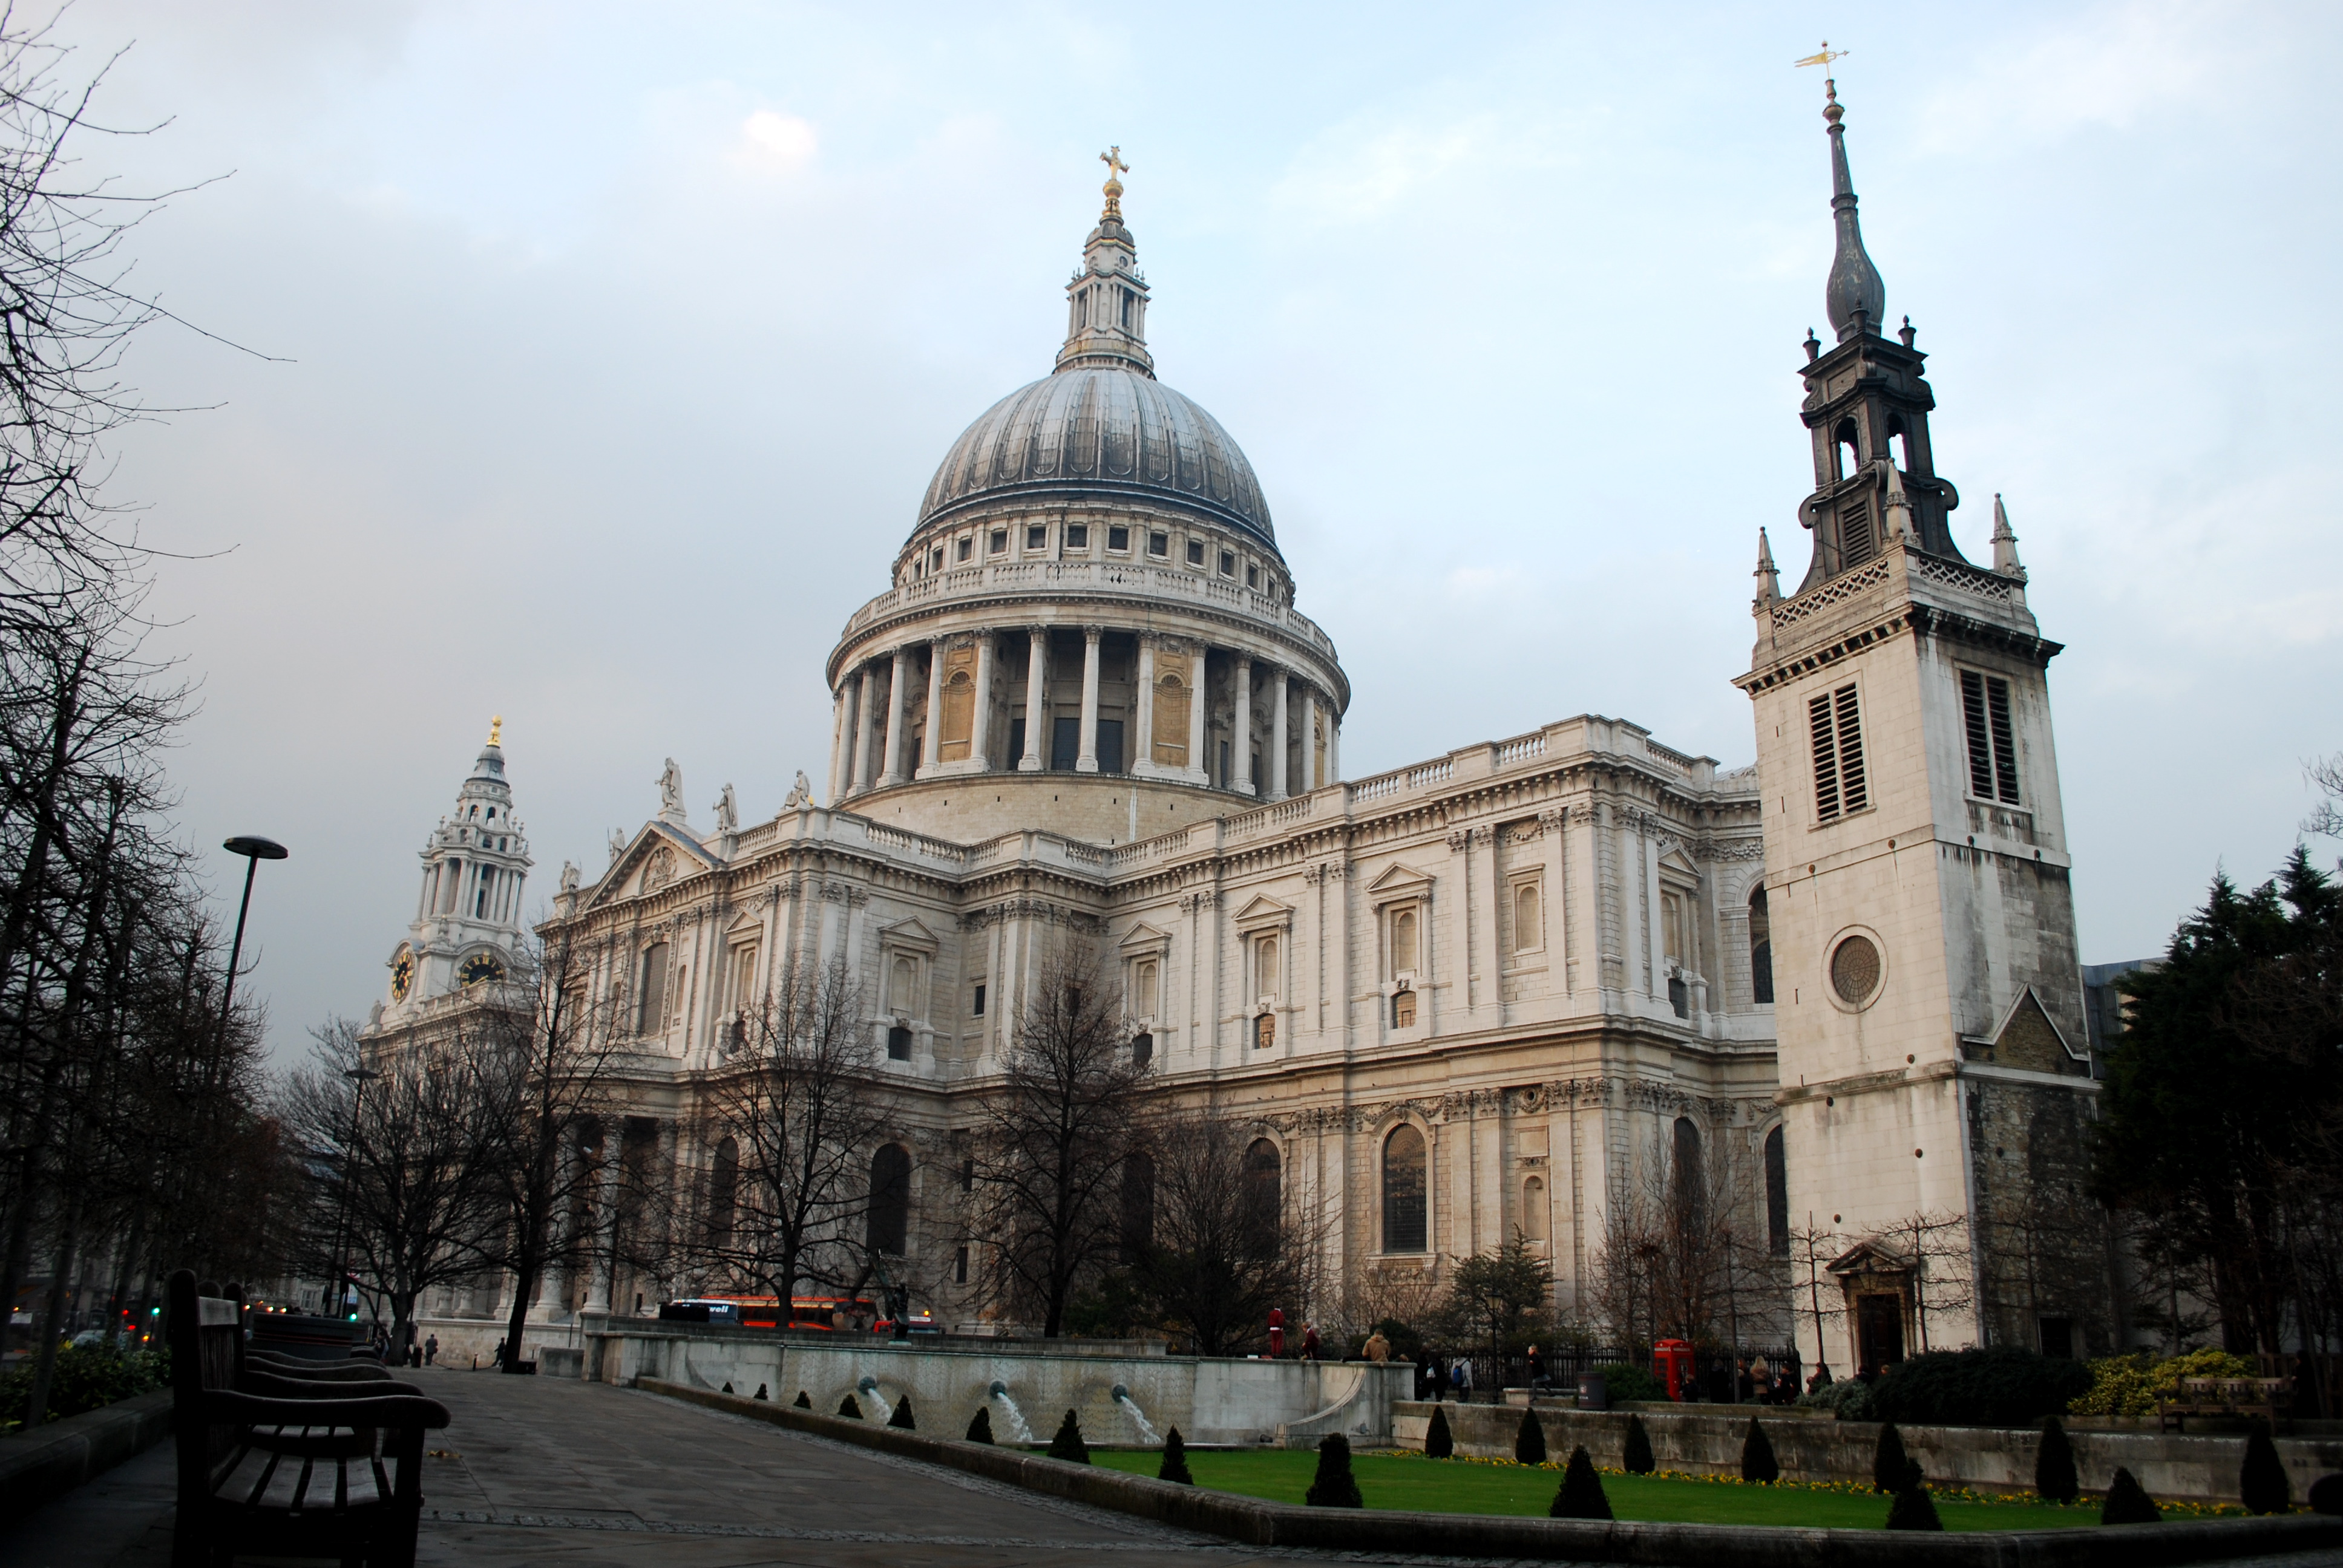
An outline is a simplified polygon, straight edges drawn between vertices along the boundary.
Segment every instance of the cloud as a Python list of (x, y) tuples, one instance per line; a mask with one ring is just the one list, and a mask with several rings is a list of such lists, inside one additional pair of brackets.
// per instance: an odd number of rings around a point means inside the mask
[(814, 126), (803, 118), (769, 108), (757, 110), (747, 116), (740, 126), (741, 144), (749, 162), (775, 172), (794, 172), (811, 162), (819, 147)]
[(1274, 196), (1278, 206), (1304, 209), (1329, 222), (1363, 222), (1380, 217), (1485, 157), (1501, 139), (1494, 116), (1482, 115), (1447, 125), (1402, 124), (1362, 138), (1355, 126), (1340, 128), (1316, 139), (1281, 182)]

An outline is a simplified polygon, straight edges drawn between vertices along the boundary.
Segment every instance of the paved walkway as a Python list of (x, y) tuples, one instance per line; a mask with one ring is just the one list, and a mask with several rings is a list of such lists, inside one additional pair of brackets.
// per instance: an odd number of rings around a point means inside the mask
[[(451, 1407), (454, 1424), (431, 1441), (453, 1457), (427, 1460), (419, 1563), (434, 1568), (653, 1563), (730, 1568), (789, 1565), (826, 1568), (1072, 1568), (1076, 1564), (1128, 1563), (1133, 1568), (1242, 1568), (1252, 1563), (1346, 1561), (1419, 1563), (1443, 1560), (1257, 1550), (647, 1394), (585, 1383), (427, 1369), (401, 1373)], [(0, 1562), (17, 1568), (164, 1568), (168, 1557), (173, 1462), (167, 1442), (0, 1535)]]

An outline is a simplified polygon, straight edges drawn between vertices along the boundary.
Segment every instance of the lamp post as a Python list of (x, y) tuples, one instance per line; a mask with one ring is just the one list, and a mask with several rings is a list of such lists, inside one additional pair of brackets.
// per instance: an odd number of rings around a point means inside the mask
[(223, 849), (247, 859), (247, 866), (226, 975), (222, 1009), (219, 1039), (223, 1047), (232, 1010), (233, 994), (254, 879), (259, 859), (277, 860), (287, 859), (289, 852), (281, 843), (257, 836), (236, 836), (224, 841)]
[(343, 1191), (339, 1206), (332, 1282), (335, 1318), (342, 1318), (347, 1302), (347, 1231), (356, 1163), (355, 1152), (362, 1137), (360, 1118), (365, 1083), (383, 1076), (379, 1070), (360, 1066), (345, 1070), (343, 1076), (356, 1084), (350, 1140), (342, 1152), (343, 1172)]

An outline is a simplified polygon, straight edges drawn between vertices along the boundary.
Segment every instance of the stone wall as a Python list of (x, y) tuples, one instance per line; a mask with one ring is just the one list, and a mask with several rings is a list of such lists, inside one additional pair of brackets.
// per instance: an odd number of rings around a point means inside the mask
[[(1785, 1480), (1869, 1482), (1880, 1426), (1871, 1422), (1835, 1422), (1778, 1407), (1733, 1413), (1723, 1406), (1697, 1412), (1641, 1410), (1659, 1467), (1698, 1474), (1738, 1474), (1741, 1445), (1753, 1412), (1762, 1421)], [(2104, 1491), (2117, 1466), (2128, 1467), (2152, 1496), (2171, 1500), (2235, 1503), (2246, 1439), (2238, 1436), (2069, 1430), (2080, 1482), (2085, 1491)], [(1898, 1428), (1906, 1451), (1932, 1483), (2030, 1492), (2039, 1432), (2027, 1429), (1906, 1426)], [(1619, 1466), (1623, 1456), (1627, 1413), (1537, 1405), (1551, 1454), (1559, 1461), (1582, 1443), (1598, 1465)], [(1523, 1410), (1520, 1406), (1443, 1404), (1460, 1455), (1512, 1458)], [(2343, 1470), (2343, 1437), (2279, 1438), (2278, 1444), (2299, 1503), (2318, 1477)], [(1393, 1432), (1398, 1446), (1421, 1450), (1433, 1404), (1410, 1401), (1394, 1406)]]
[(788, 1404), (804, 1391), (815, 1411), (829, 1416), (852, 1392), (867, 1420), (880, 1421), (908, 1394), (920, 1432), (958, 1438), (980, 1409), (989, 1409), (997, 1440), (1047, 1442), (1070, 1408), (1092, 1443), (1152, 1445), (1174, 1424), (1192, 1443), (1312, 1446), (1324, 1432), (1341, 1431), (1364, 1445), (1389, 1444), (1393, 1403), (1412, 1389), (1412, 1366), (1056, 1352), (1041, 1347), (821, 1342), (743, 1330), (657, 1322), (588, 1332), (584, 1376), (619, 1385), (648, 1379), (749, 1396), (764, 1385), (772, 1401)]

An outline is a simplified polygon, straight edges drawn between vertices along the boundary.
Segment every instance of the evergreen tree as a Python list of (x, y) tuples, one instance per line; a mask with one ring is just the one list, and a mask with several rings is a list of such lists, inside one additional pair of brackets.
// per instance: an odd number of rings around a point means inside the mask
[(768, 1384), (760, 1382), (756, 1392), (752, 1397), (757, 1401), (769, 1402)]
[(1308, 1506), (1325, 1507), (1363, 1508), (1363, 1501), (1352, 1472), (1350, 1445), (1345, 1435), (1335, 1433), (1322, 1437), (1318, 1448), (1318, 1471), (1304, 1497)]
[(2072, 1447), (2056, 1416), (2046, 1418), (2035, 1467), (2035, 1490), (2045, 1501), (2072, 1504), (2079, 1495), (2079, 1485)]
[(2127, 1468), (2118, 1467), (2104, 1501), (2101, 1523), (2110, 1525), (2157, 1523), (2161, 1517), (2160, 1510)]
[(2331, 1516), (2343, 1515), (2343, 1473), (2330, 1473), (2313, 1483), (2308, 1494), (2308, 1503), (2315, 1513)]
[(1436, 1403), (1427, 1430), (1423, 1452), (1428, 1458), (1445, 1459), (1453, 1455), (1453, 1442), (1452, 1433), (1443, 1408)]
[(1540, 1465), (1547, 1462), (1548, 1447), (1542, 1424), (1534, 1409), (1525, 1409), (1516, 1435), (1515, 1456), (1517, 1462), (1526, 1465)]
[(1756, 1418), (1752, 1416), (1745, 1436), (1740, 1461), (1740, 1473), (1745, 1482), (1770, 1485), (1780, 1478), (1780, 1468), (1769, 1438)]
[(1564, 1476), (1548, 1513), (1554, 1518), (1608, 1520), (1615, 1518), (1600, 1479), (1583, 1444), (1574, 1448), (1566, 1465)]
[(1091, 1463), (1089, 1448), (1081, 1431), (1076, 1412), (1069, 1408), (1048, 1449), (1049, 1457), (1072, 1462), (1087, 1464)]
[(809, 1393), (801, 1389), (792, 1404), (794, 1408), (810, 1411), (812, 1408)]
[(990, 1445), (995, 1443), (990, 1415), (989, 1406), (980, 1407), (967, 1428), (965, 1441)]
[(721, 1392), (727, 1395), (732, 1395), (736, 1392), (732, 1384), (728, 1381), (723, 1385)]
[(907, 1395), (898, 1402), (887, 1423), (889, 1427), (905, 1430), (916, 1430), (910, 1402)]
[(1656, 1469), (1656, 1462), (1647, 1432), (1639, 1415), (1631, 1413), (1624, 1442), (1623, 1468), (1632, 1474), (1650, 1474)]
[(859, 1403), (852, 1393), (849, 1393), (843, 1398), (837, 1412), (839, 1417), (859, 1421), (863, 1419)]
[(1175, 1424), (1168, 1430), (1157, 1479), (1192, 1486), (1196, 1484), (1184, 1458), (1184, 1440)]
[(2257, 1419), (2251, 1425), (2240, 1473), (2239, 1492), (2241, 1503), (2253, 1514), (2286, 1513), (2291, 1507), (2290, 1482), (2267, 1423)]
[(1944, 1527), (1926, 1488), (1916, 1482), (1896, 1493), (1885, 1527), (1889, 1530), (1916, 1531), (1942, 1531)]
[(1911, 1473), (1916, 1469), (1907, 1458), (1897, 1427), (1892, 1422), (1882, 1424), (1875, 1448), (1874, 1464), (1874, 1480), (1875, 1490), (1882, 1493), (1892, 1494), (1906, 1489)]

